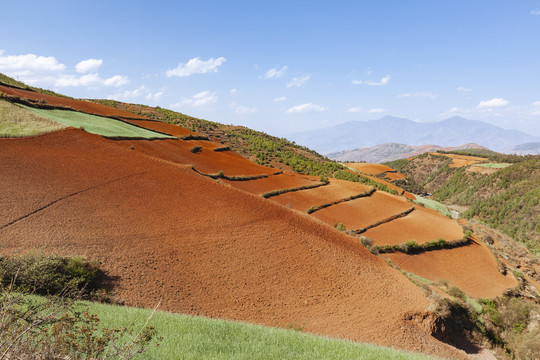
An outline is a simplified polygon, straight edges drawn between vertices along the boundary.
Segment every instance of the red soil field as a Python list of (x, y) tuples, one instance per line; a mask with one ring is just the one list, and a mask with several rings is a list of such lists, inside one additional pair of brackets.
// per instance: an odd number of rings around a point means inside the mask
[(0, 85), (0, 91), (9, 95), (14, 95), (22, 98), (34, 100), (45, 100), (49, 105), (56, 106), (70, 107), (78, 111), (101, 116), (136, 118), (145, 119), (145, 117), (122, 110), (99, 104), (87, 101), (66, 98), (35, 92), (36, 91), (24, 90)]
[(462, 290), (468, 295), (475, 298), (492, 298), (499, 295), (506, 289), (516, 286), (517, 282), (511, 274), (504, 276), (497, 270), (497, 263), (494, 256), (486, 246), (478, 242), (474, 241), (471, 245), (450, 249), (431, 251), (415, 255), (407, 255), (402, 253), (384, 254), (382, 256), (401, 268), (430, 280), (435, 281), (448, 280), (451, 286), (456, 286)]
[[(214, 151), (212, 150), (222, 145), (208, 141), (190, 140), (186, 141), (177, 139), (151, 140), (125, 140), (117, 141), (118, 144), (153, 157), (183, 165), (192, 165), (197, 170), (203, 173), (209, 173), (213, 174), (223, 171), (226, 176), (239, 176), (243, 175), (247, 176), (276, 173), (275, 169), (265, 167), (252, 162), (238, 154), (231, 151)], [(202, 146), (202, 151), (195, 153), (189, 151), (195, 146)]]
[(377, 245), (389, 245), (402, 244), (408, 241), (413, 240), (420, 244), (442, 238), (448, 241), (463, 239), (463, 229), (457, 222), (439, 214), (435, 211), (415, 205), (415, 210), (404, 217), (403, 217), (367, 230), (363, 235), (373, 239), (373, 243)]
[(242, 190), (259, 195), (274, 190), (287, 189), (305, 186), (310, 186), (320, 184), (319, 178), (312, 176), (300, 175), (286, 172), (281, 174), (269, 176), (268, 178), (264, 178), (247, 181), (231, 181), (223, 180), (223, 182)]
[(376, 175), (382, 173), (386, 171), (393, 171), (395, 170), (390, 167), (382, 164), (372, 163), (348, 163), (345, 165), (356, 170), (360, 172), (361, 173), (369, 175)]
[(282, 204), (295, 209), (305, 212), (312, 206), (322, 205), (343, 199), (355, 195), (363, 193), (372, 189), (372, 187), (352, 182), (336, 179), (330, 179), (330, 184), (321, 187), (294, 192), (286, 193), (278, 196), (272, 197), (272, 199)]
[(406, 177), (404, 174), (397, 172), (386, 172), (385, 174), (385, 178), (389, 179), (391, 181), (406, 179)]
[(357, 241), (308, 216), (293, 212), (276, 203), (203, 177), (186, 168), (155, 159), (122, 146), (114, 142), (73, 128), (37, 137), (18, 139), (0, 139), (0, 182), (3, 188), (1, 195), (0, 243), (4, 254), (35, 248), (68, 254), (76, 254), (100, 261), (104, 270), (115, 284), (114, 293), (131, 305), (153, 307), (162, 299), (161, 309), (199, 315), (246, 321), (275, 326), (285, 326), (291, 323), (304, 324), (308, 332), (391, 346), (454, 358), (465, 358), (464, 354), (426, 334), (431, 322), (419, 323), (430, 304), (421, 290), (382, 260), (370, 254)]
[(463, 167), (480, 163), (488, 161), (485, 158), (479, 157), (454, 154), (452, 154), (430, 153), (433, 155), (442, 156), (444, 156), (452, 159), (452, 163), (448, 166), (451, 167)]
[(197, 134), (187, 129), (180, 126), (156, 121), (148, 120), (139, 120), (125, 119), (124, 121), (147, 129), (169, 134), (170, 135), (179, 137), (180, 136), (193, 135), (197, 135)]
[(406, 176), (396, 171), (390, 167), (382, 164), (372, 163), (346, 163), (347, 166), (356, 170), (363, 174), (368, 175), (375, 175), (385, 173), (385, 176), (388, 180), (392, 181), (406, 178)]
[(369, 197), (365, 197), (334, 205), (320, 210), (311, 214), (315, 217), (326, 223), (331, 225), (339, 223), (343, 223), (347, 229), (359, 229), (373, 224), (384, 219), (400, 213), (412, 207), (404, 198), (392, 195), (382, 191), (377, 191)]

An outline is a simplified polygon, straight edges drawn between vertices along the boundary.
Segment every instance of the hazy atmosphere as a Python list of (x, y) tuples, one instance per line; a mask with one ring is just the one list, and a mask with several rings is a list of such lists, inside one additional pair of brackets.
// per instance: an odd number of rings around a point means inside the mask
[(195, 2), (141, 1), (18, 1), (3, 2), (3, 24), (8, 33), (0, 43), (0, 71), (30, 85), (52, 89), (78, 98), (108, 98), (169, 108), (194, 116), (229, 124), (239, 124), (280, 136), (299, 131), (326, 127), (353, 120), (372, 120), (387, 115), (404, 117), (419, 122), (439, 121), (456, 115), (540, 136), (540, 70), (540, 1), (416, 1), (340, 2), (306, 1), (199, 1)]

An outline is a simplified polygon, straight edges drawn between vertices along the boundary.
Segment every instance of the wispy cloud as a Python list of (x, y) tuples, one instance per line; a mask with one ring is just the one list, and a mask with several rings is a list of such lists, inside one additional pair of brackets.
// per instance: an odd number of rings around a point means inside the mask
[(114, 94), (108, 96), (107, 99), (115, 100), (120, 101), (128, 101), (136, 99), (149, 92), (149, 90), (143, 85), (133, 90), (127, 90)]
[(540, 15), (540, 10), (534, 9), (536, 10), (531, 10), (530, 13), (532, 15)]
[(277, 97), (273, 99), (273, 102), (277, 102), (275, 103), (284, 101), (288, 98), (284, 96), (280, 96), (282, 97)]
[(456, 88), (457, 91), (464, 92), (471, 92), (472, 90), (472, 89), (461, 86), (460, 86)]
[(406, 93), (397, 95), (398, 98), (432, 98), (430, 99), (436, 98), (439, 96), (430, 92), (409, 92), (411, 93)]
[(93, 73), (80, 76), (68, 75), (62, 75), (54, 80), (54, 86), (61, 87), (75, 87), (94, 86), (98, 86), (103, 85), (113, 87), (119, 87), (128, 83), (129, 81), (127, 77), (120, 75), (116, 75), (106, 79), (102, 79), (97, 73)]
[(386, 110), (382, 108), (373, 108), (365, 110), (361, 107), (359, 106), (357, 107), (353, 107), (349, 109), (348, 108), (348, 112), (355, 113), (369, 113), (367, 114), (381, 113), (386, 112)]
[(285, 74), (287, 70), (287, 66), (283, 66), (281, 69), (273, 68), (269, 69), (265, 74), (264, 76), (266, 79), (275, 78), (279, 78), (285, 75)]
[(75, 66), (77, 72), (80, 73), (85, 73), (90, 71), (95, 70), (101, 66), (104, 60), (100, 59), (88, 59), (80, 62)]
[(60, 72), (62, 71), (67, 67), (63, 64), (58, 62), (56, 58), (52, 56), (44, 57), (46, 56), (38, 56), (34, 54), (14, 55), (3, 56), (4, 51), (0, 55), (0, 72), (2, 72), (12, 76), (30, 76), (38, 74)]
[(199, 74), (213, 72), (217, 72), (220, 65), (226, 61), (225, 57), (220, 57), (215, 59), (211, 58), (208, 60), (202, 60), (198, 57), (190, 59), (187, 63), (180, 63), (176, 68), (167, 70), (166, 75), (167, 77), (171, 77), (175, 76), (180, 77), (184, 77), (189, 76), (195, 74)]
[(391, 78), (391, 75), (386, 75), (385, 77), (381, 78), (381, 80), (377, 82), (378, 81), (364, 80), (352, 80), (352, 83), (356, 85), (359, 85), (364, 84), (370, 86), (380, 86), (387, 85), (389, 82)]
[(174, 108), (178, 108), (184, 106), (200, 107), (201, 106), (217, 102), (218, 98), (215, 93), (217, 92), (203, 91), (196, 94), (189, 98), (183, 98), (177, 103), (170, 105)]
[(292, 107), (285, 112), (288, 113), (299, 113), (318, 112), (323, 112), (327, 110), (328, 108), (322, 106), (317, 104), (310, 103), (306, 103), (304, 104), (303, 104)]
[(509, 103), (509, 101), (505, 99), (501, 98), (493, 98), (493, 99), (481, 101), (476, 107), (480, 109), (485, 108), (494, 108), (507, 106)]
[(258, 112), (258, 108), (254, 107), (238, 106), (234, 110), (236, 114), (252, 114)]
[(231, 94), (234, 94), (238, 91), (236, 90), (238, 89), (234, 88), (229, 91)]
[(311, 75), (307, 75), (300, 77), (296, 77), (292, 78), (286, 86), (287, 88), (294, 87), (299, 87), (305, 85), (305, 84), (311, 77)]

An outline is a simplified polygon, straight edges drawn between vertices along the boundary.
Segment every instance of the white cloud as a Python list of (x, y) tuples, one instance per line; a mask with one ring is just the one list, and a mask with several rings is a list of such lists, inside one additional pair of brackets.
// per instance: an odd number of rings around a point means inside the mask
[(472, 89), (460, 86), (456, 88), (457, 91), (464, 92), (471, 92), (472, 90)]
[(368, 113), (372, 114), (375, 113), (382, 113), (386, 111), (385, 109), (381, 108), (373, 108), (369, 110), (368, 109)]
[(299, 77), (295, 77), (288, 83), (286, 84), (287, 88), (294, 87), (299, 87), (304, 85), (311, 77), (311, 75), (304, 75), (306, 76)]
[(532, 10), (530, 11), (531, 15), (540, 15), (540, 10)]
[(317, 112), (323, 112), (327, 110), (328, 108), (322, 106), (317, 104), (310, 103), (306, 103), (304, 104), (303, 104), (292, 107), (285, 112), (288, 113), (298, 113)]
[(277, 68), (272, 68), (267, 71), (264, 76), (267, 79), (274, 78), (278, 78), (284, 76), (286, 72), (287, 68), (287, 66), (283, 66), (282, 68), (278, 70)]
[(164, 92), (163, 91), (159, 91), (155, 93), (153, 93), (149, 92), (145, 97), (146, 100), (150, 100), (157, 101), (160, 99)]
[(258, 112), (258, 108), (254, 107), (239, 106), (235, 108), (235, 113), (238, 114), (252, 114)]
[(359, 85), (364, 84), (370, 86), (380, 86), (387, 85), (389, 82), (391, 78), (391, 75), (386, 75), (386, 76), (382, 78), (379, 82), (367, 80), (368, 81), (356, 80), (352, 80), (352, 83), (355, 85)]
[(96, 73), (89, 74), (83, 75), (79, 77), (72, 75), (62, 75), (54, 79), (54, 86), (59, 87), (69, 87), (92, 86), (98, 86), (102, 85), (116, 87), (129, 83), (127, 76), (117, 75), (107, 79), (103, 79)]
[(509, 101), (505, 99), (501, 98), (492, 98), (494, 99), (481, 101), (476, 107), (480, 109), (484, 108), (488, 108), (503, 107), (509, 104)]
[(47, 57), (34, 55), (35, 54), (15, 55), (3, 56), (3, 51), (0, 55), (0, 72), (2, 72), (12, 76), (32, 76), (38, 73), (43, 73), (45, 72), (49, 73), (60, 72), (65, 69), (65, 65), (60, 63), (52, 56)]
[(141, 96), (149, 90), (143, 85), (133, 90), (128, 90), (108, 96), (107, 99), (122, 101), (129, 101), (137, 98)]
[(237, 89), (235, 88), (231, 89), (230, 92), (231, 94), (235, 94), (237, 91)]
[(218, 99), (215, 92), (206, 91), (202, 91), (194, 95), (190, 98), (185, 98), (181, 99), (178, 103), (172, 104), (171, 107), (178, 108), (184, 106), (200, 107), (201, 106), (212, 103), (215, 103)]
[(168, 77), (176, 76), (180, 77), (184, 77), (199, 73), (217, 72), (219, 66), (227, 60), (223, 57), (215, 58), (211, 58), (208, 60), (202, 60), (198, 57), (190, 59), (187, 63), (180, 63), (176, 68), (167, 70), (166, 75)]
[(282, 97), (277, 97), (273, 99), (273, 102), (277, 102), (275, 103), (284, 101), (288, 98), (284, 96), (280, 96)]
[(439, 96), (430, 92), (412, 92), (410, 93), (400, 94), (396, 96), (399, 98), (432, 98), (430, 99), (436, 98)]
[(110, 78), (103, 80), (103, 83), (107, 86), (111, 86), (118, 87), (128, 83), (129, 82), (127, 77), (125, 76), (119, 75), (115, 75)]
[(94, 70), (98, 68), (102, 65), (103, 61), (102, 59), (89, 59), (79, 62), (75, 67), (77, 72), (81, 73), (85, 73)]
[(354, 107), (349, 109), (348, 112), (354, 113), (358, 113), (363, 111), (362, 107), (357, 106), (359, 107)]

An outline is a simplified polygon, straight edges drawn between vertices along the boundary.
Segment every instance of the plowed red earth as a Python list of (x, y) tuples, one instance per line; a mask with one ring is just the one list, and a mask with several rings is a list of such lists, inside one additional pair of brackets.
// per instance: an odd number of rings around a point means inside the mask
[(168, 134), (174, 136), (178, 136), (195, 135), (197, 134), (185, 128), (175, 125), (160, 122), (156, 121), (146, 120), (139, 120), (125, 119), (124, 121), (128, 122), (132, 124), (152, 130)]
[(329, 224), (343, 223), (347, 229), (359, 229), (373, 224), (379, 221), (400, 213), (410, 208), (412, 206), (404, 199), (381, 191), (377, 191), (369, 197), (365, 197), (337, 204), (327, 208), (322, 209), (312, 214), (315, 217)]
[(481, 298), (492, 298), (499, 295), (506, 289), (516, 286), (517, 282), (511, 274), (504, 276), (497, 270), (497, 263), (493, 255), (485, 245), (475, 241), (470, 245), (457, 248), (434, 251), (430, 251), (415, 255), (407, 255), (402, 253), (384, 254), (382, 256), (401, 268), (430, 280), (435, 281), (448, 280), (451, 286), (456, 286), (472, 297)]
[(382, 164), (372, 163), (347, 163), (346, 165), (349, 167), (354, 169), (364, 174), (372, 175), (376, 175), (382, 173), (386, 171), (394, 171), (394, 169), (393, 169), (388, 166)]
[[(244, 175), (249, 176), (276, 173), (275, 169), (265, 167), (252, 162), (231, 151), (212, 151), (221, 145), (210, 141), (166, 139), (162, 140), (147, 141), (143, 140), (124, 140), (117, 142), (127, 148), (133, 148), (134, 152), (140, 152), (153, 157), (183, 165), (192, 165), (197, 170), (203, 173), (210, 173), (214, 174), (223, 171), (226, 176), (239, 176)], [(195, 146), (201, 146), (202, 150), (198, 152), (194, 153), (190, 150)]]
[(463, 239), (463, 229), (457, 222), (441, 215), (435, 211), (423, 208), (419, 206), (415, 206), (415, 210), (407, 215), (392, 221), (370, 229), (363, 234), (368, 237), (373, 239), (373, 243), (377, 245), (388, 245), (401, 244), (413, 240), (420, 244), (442, 238), (448, 241)]
[(452, 159), (452, 163), (448, 166), (451, 167), (457, 167), (455, 168), (463, 167), (480, 163), (488, 161), (485, 158), (479, 157), (454, 154), (452, 154), (430, 153), (433, 155), (442, 156), (444, 156)]
[(21, 139), (0, 139), (0, 173), (2, 214), (0, 228), (1, 252), (8, 253), (35, 248), (81, 255), (101, 261), (102, 267), (116, 284), (115, 293), (126, 300), (129, 305), (154, 306), (162, 299), (162, 309), (207, 316), (241, 320), (270, 325), (303, 324), (309, 332), (392, 346), (455, 358), (464, 358), (462, 353), (435, 340), (414, 323), (405, 319), (416, 313), (424, 313), (429, 305), (421, 290), (382, 260), (368, 253), (357, 241), (306, 215), (295, 213), (276, 203), (213, 181), (186, 168), (154, 159), (97, 136), (72, 129), (37, 137)]
[(296, 192), (292, 192), (273, 197), (272, 199), (284, 205), (304, 212), (313, 206), (321, 205), (344, 199), (348, 197), (364, 193), (372, 189), (372, 187), (353, 182), (334, 179), (330, 179), (330, 183), (328, 185), (312, 189), (304, 190)]
[(232, 186), (257, 195), (275, 190), (296, 188), (306, 186), (312, 186), (320, 183), (319, 178), (311, 176), (307, 176), (288, 173), (281, 173), (283, 174), (274, 175), (267, 178), (263, 178), (249, 181), (230, 181), (224, 180), (224, 182), (229, 184)]
[(25, 99), (38, 100), (45, 100), (49, 105), (56, 106), (70, 107), (78, 111), (103, 116), (134, 118), (146, 119), (146, 118), (123, 110), (116, 109), (108, 106), (87, 101), (73, 99), (54, 96), (52, 95), (44, 94), (33, 91), (19, 89), (0, 85), (0, 91), (9, 95), (14, 95)]

